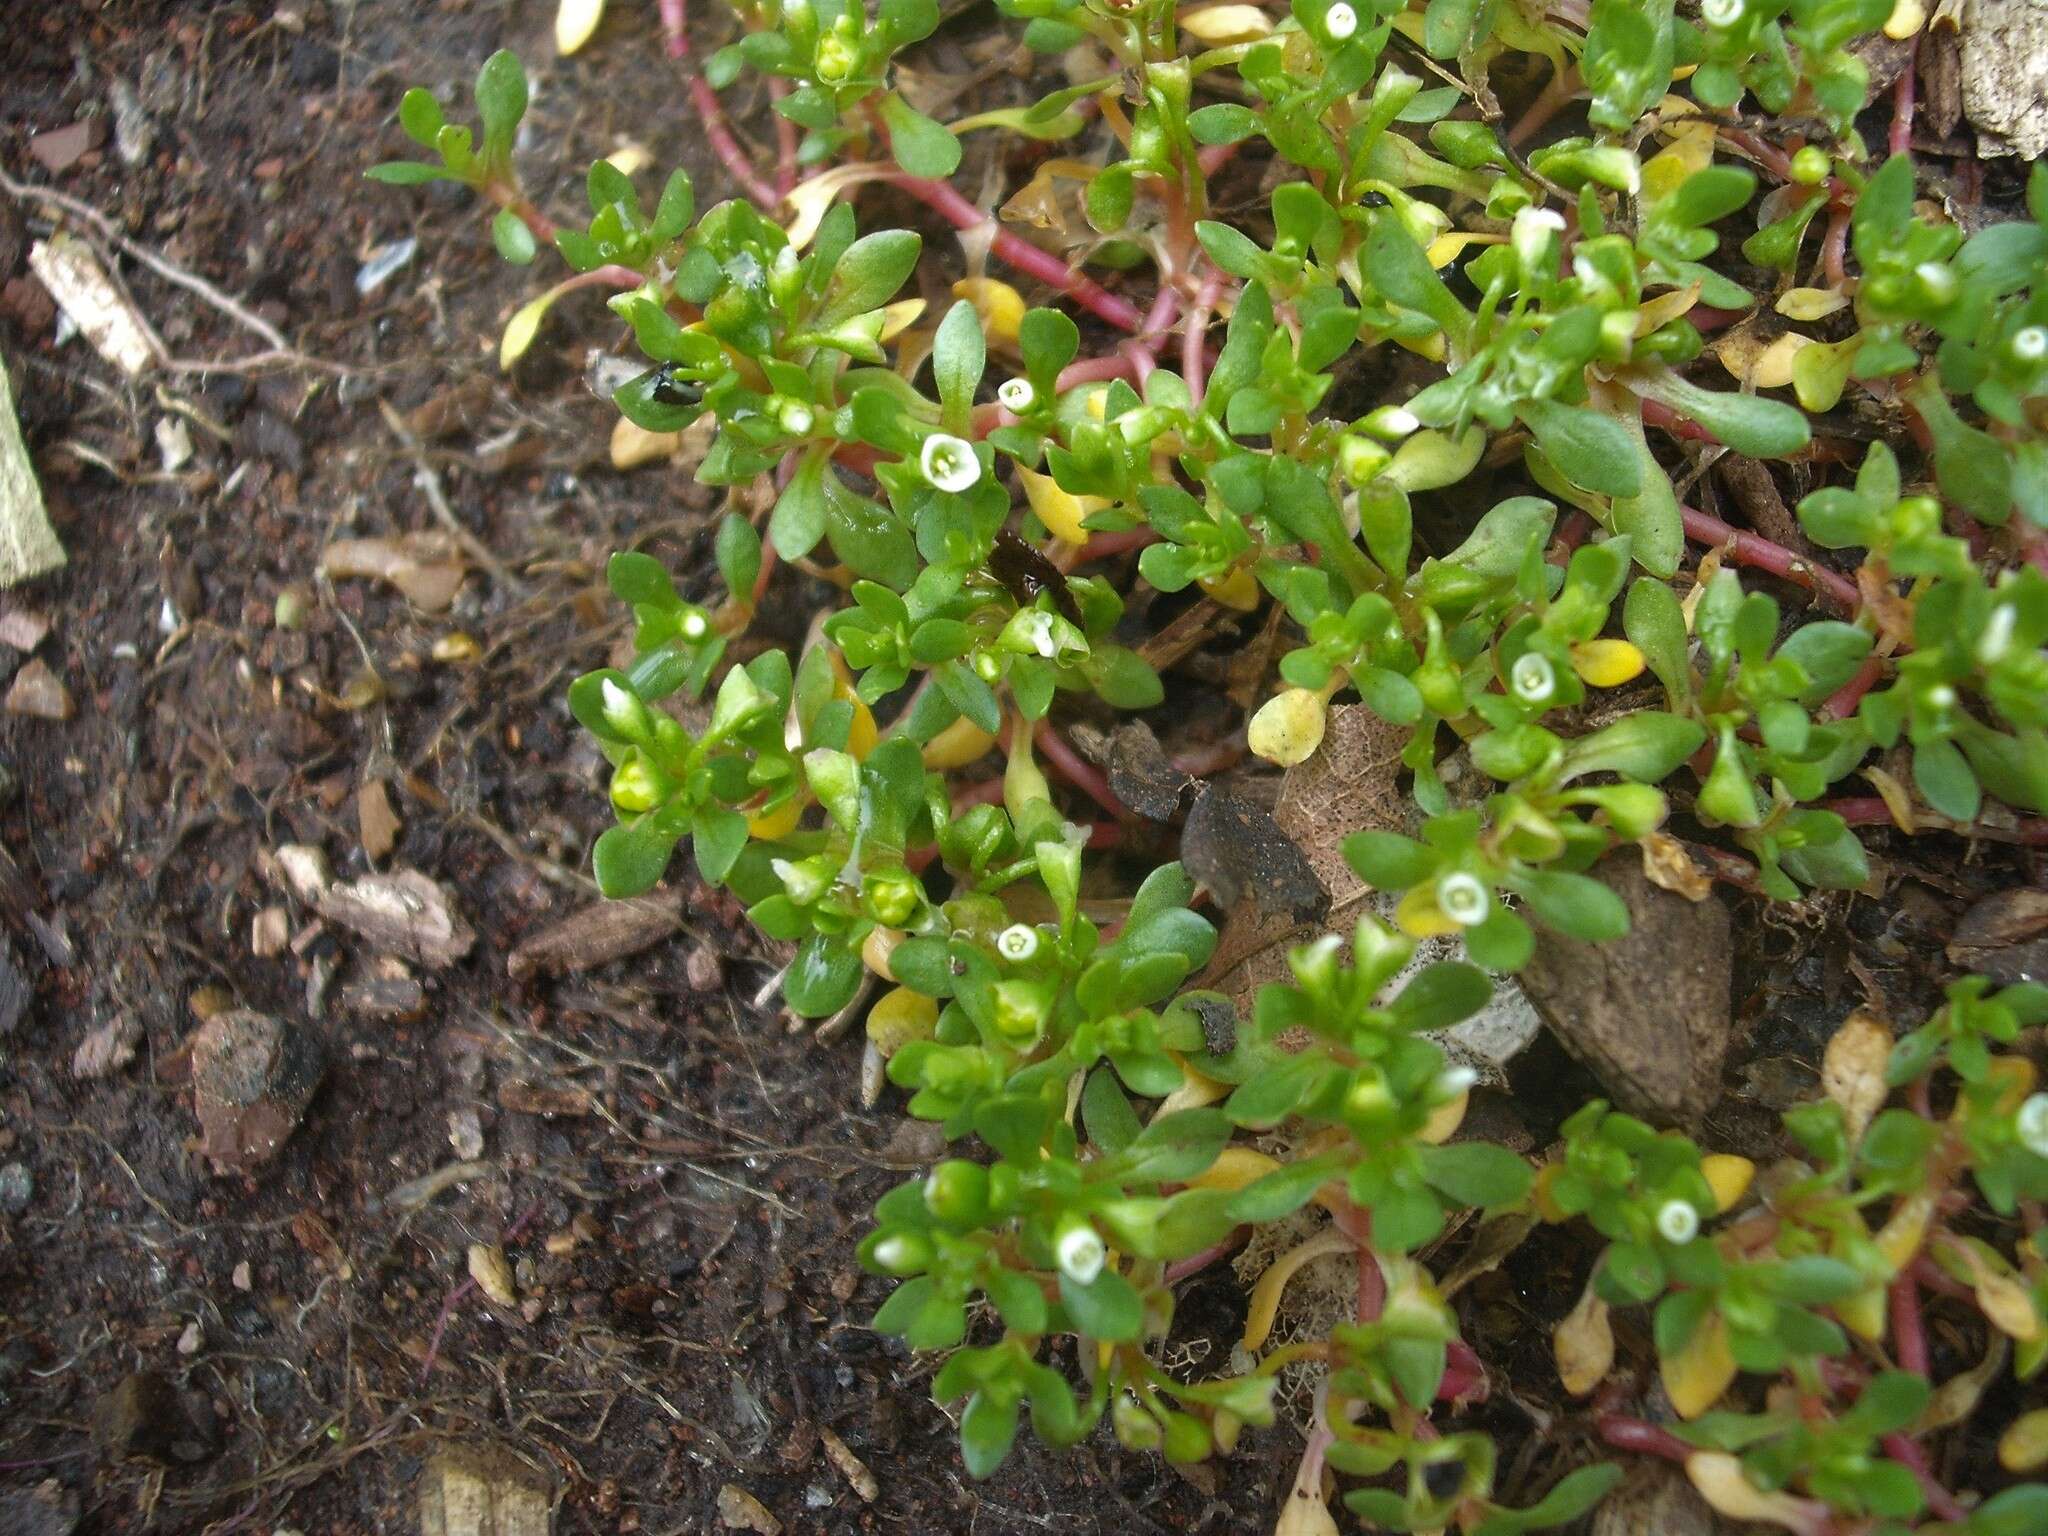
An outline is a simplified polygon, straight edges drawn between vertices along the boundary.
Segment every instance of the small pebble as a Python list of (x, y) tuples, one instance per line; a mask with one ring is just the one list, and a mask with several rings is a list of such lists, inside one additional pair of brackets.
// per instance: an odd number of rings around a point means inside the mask
[(195, 1320), (187, 1323), (176, 1343), (176, 1352), (181, 1356), (189, 1358), (198, 1354), (204, 1343), (204, 1335), (199, 1323)]
[(34, 1191), (33, 1175), (27, 1165), (19, 1160), (0, 1166), (0, 1212), (16, 1217), (26, 1210)]
[(4, 707), (8, 713), (58, 721), (70, 720), (74, 709), (73, 702), (64, 684), (41, 658), (33, 658), (20, 669), (6, 695)]

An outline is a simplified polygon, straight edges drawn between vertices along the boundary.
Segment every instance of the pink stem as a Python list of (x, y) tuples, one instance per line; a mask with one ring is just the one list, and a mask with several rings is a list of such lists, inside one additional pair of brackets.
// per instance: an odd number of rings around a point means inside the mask
[(1929, 1291), (1974, 1306), (1976, 1302), (1974, 1290), (1948, 1275), (1924, 1253), (1914, 1260), (1911, 1266), (1912, 1272), (1918, 1284)]
[(1695, 304), (1685, 317), (1702, 335), (1727, 327), (1748, 316), (1754, 311), (1719, 308), (1703, 304)]
[(1603, 1414), (1597, 1421), (1597, 1429), (1601, 1438), (1615, 1449), (1660, 1457), (1683, 1466), (1693, 1453), (1692, 1448), (1660, 1426), (1635, 1418), (1619, 1414)]
[(1659, 401), (1643, 398), (1640, 402), (1642, 419), (1646, 425), (1656, 426), (1679, 437), (1712, 445), (1719, 446), (1720, 441), (1716, 435), (1700, 424), (1680, 415), (1673, 409)]
[(1891, 156), (1902, 156), (1910, 153), (1915, 111), (1917, 60), (1917, 41), (1895, 82), (1894, 93), (1894, 115), (1890, 127), (1888, 145)]
[(1447, 1345), (1446, 1369), (1437, 1389), (1437, 1399), (1453, 1403), (1483, 1402), (1490, 1393), (1489, 1381), (1484, 1365), (1468, 1343), (1460, 1339), (1451, 1339)]
[[(778, 157), (775, 186), (783, 198), (794, 188), (797, 180), (797, 155), (799, 144), (798, 125), (778, 112), (775, 116)], [(790, 91), (789, 83), (778, 75), (769, 79), (769, 93), (772, 101), (779, 103)]]
[(1076, 565), (1110, 558), (1146, 547), (1160, 540), (1157, 531), (1147, 527), (1122, 532), (1093, 535), (1080, 550), (1074, 561)]
[(1922, 1447), (1903, 1433), (1894, 1432), (1882, 1436), (1880, 1442), (1889, 1459), (1907, 1468), (1919, 1484), (1930, 1510), (1942, 1521), (1959, 1523), (1968, 1520), (1968, 1513), (1957, 1500), (1935, 1477)]
[(1871, 655), (1843, 686), (1823, 703), (1817, 713), (1820, 719), (1832, 721), (1843, 720), (1855, 713), (1862, 697), (1882, 678), (1884, 671), (1883, 660)]
[(1130, 378), (1135, 370), (1130, 357), (1120, 353), (1075, 362), (1063, 370), (1056, 381), (1056, 390), (1061, 393), (1088, 383)]
[(1040, 720), (1035, 727), (1033, 739), (1048, 761), (1070, 784), (1080, 789), (1113, 816), (1121, 818), (1130, 814), (1113, 793), (1105, 776), (1075, 750), (1048, 720)]
[(1827, 286), (1840, 289), (1847, 281), (1845, 258), (1850, 225), (1850, 213), (1839, 206), (1831, 209), (1822, 247), (1822, 267)]
[[(1986, 825), (1981, 823), (1951, 828), (1960, 835), (1978, 837), (2028, 846), (2048, 846), (2048, 818), (2018, 818), (2011, 828)], [(1885, 800), (1874, 797), (1845, 797), (1824, 802), (1821, 808), (1836, 813), (1850, 826), (1894, 826), (1895, 822)]]
[(1887, 1291), (1896, 1359), (1901, 1369), (1925, 1376), (1929, 1366), (1929, 1354), (1917, 1284), (1909, 1265), (1894, 1278)]
[(716, 93), (692, 65), (687, 33), (686, 0), (660, 0), (659, 10), (667, 55), (685, 69), (690, 98), (703, 126), (706, 139), (735, 182), (749, 199), (772, 212), (782, 200), (780, 191), (760, 177), (732, 133)]
[[(470, 1277), (449, 1292), (440, 1309), (422, 1362), (420, 1380), (425, 1382), (435, 1362), (443, 1334), (455, 1311), (469, 1294), (479, 1289), (477, 1281)], [(542, 1211), (542, 1202), (536, 1200), (510, 1227), (506, 1228), (500, 1240), (501, 1247), (513, 1243)]]
[(1203, 401), (1206, 388), (1206, 335), (1215, 303), (1220, 293), (1221, 275), (1212, 273), (1197, 291), (1190, 314), (1184, 328), (1182, 347), (1183, 374), (1194, 406), (1199, 409)]
[(1386, 1299), (1385, 1276), (1376, 1257), (1370, 1247), (1360, 1246), (1357, 1252), (1357, 1319), (1362, 1324), (1376, 1322), (1384, 1311)]
[(1769, 572), (1803, 587), (1827, 599), (1847, 613), (1854, 614), (1861, 606), (1860, 594), (1853, 582), (1831, 570), (1815, 565), (1782, 546), (1753, 533), (1735, 529), (1719, 519), (1691, 507), (1681, 507), (1685, 534), (1697, 543), (1726, 548), (1737, 563)]
[(896, 172), (887, 178), (935, 211), (961, 232), (991, 228), (990, 250), (998, 258), (1024, 274), (1060, 290), (1107, 323), (1133, 334), (1142, 328), (1143, 316), (1128, 300), (1108, 292), (1091, 279), (1075, 271), (1057, 257), (1033, 245), (1004, 227), (969, 201), (947, 182)]
[(1241, 1225), (1223, 1240), (1189, 1257), (1169, 1263), (1162, 1278), (1167, 1286), (1174, 1286), (1191, 1277), (1242, 1246), (1250, 1229)]

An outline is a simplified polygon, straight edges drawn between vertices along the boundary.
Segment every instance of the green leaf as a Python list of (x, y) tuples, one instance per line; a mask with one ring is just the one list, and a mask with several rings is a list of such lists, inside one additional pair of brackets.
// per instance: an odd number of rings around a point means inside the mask
[(1117, 1158), (1117, 1172), (1126, 1183), (1182, 1183), (1209, 1169), (1232, 1134), (1232, 1122), (1220, 1109), (1204, 1108), (1183, 1110), (1156, 1117)]
[(948, 129), (911, 107), (899, 94), (892, 92), (883, 97), (880, 104), (881, 114), (890, 134), (891, 149), (898, 166), (913, 175), (934, 178), (948, 177), (959, 165), (961, 154), (959, 142)]
[(701, 873), (708, 883), (722, 884), (748, 843), (747, 818), (738, 812), (715, 806), (699, 807), (692, 826), (692, 851)]
[(1630, 441), (1640, 477), (1638, 491), (1613, 498), (1609, 519), (1615, 532), (1631, 538), (1631, 551), (1636, 562), (1656, 576), (1668, 578), (1675, 573), (1685, 551), (1682, 514), (1670, 479), (1649, 448), (1640, 419), (1632, 413), (1618, 425)]
[(507, 164), (519, 124), (528, 106), (528, 86), (523, 68), (516, 54), (501, 49), (490, 56), (480, 70), (476, 84), (476, 97), (484, 132), (484, 158), (495, 165)]
[(1197, 142), (1206, 145), (1234, 144), (1260, 131), (1259, 119), (1251, 110), (1233, 103), (1216, 103), (1202, 108), (1190, 114), (1187, 120), (1188, 130)]
[(400, 186), (417, 186), (448, 177), (448, 173), (436, 166), (420, 162), (398, 161), (377, 164), (365, 169), (366, 178), (383, 185)]
[(1009, 1393), (999, 1396), (985, 1389), (974, 1394), (962, 1415), (960, 1429), (963, 1462), (971, 1477), (984, 1478), (994, 1473), (1008, 1454), (1016, 1438), (1019, 1416), (1019, 1400)]
[(854, 242), (843, 254), (835, 268), (819, 313), (812, 322), (813, 329), (823, 330), (853, 316), (878, 308), (891, 300), (915, 268), (922, 247), (921, 237), (914, 231), (897, 229), (875, 232)]
[(839, 938), (814, 933), (802, 942), (784, 980), (784, 999), (798, 1017), (821, 1018), (829, 1016), (850, 1001), (858, 987), (862, 968), (858, 950)]
[(1670, 695), (1681, 701), (1690, 697), (1689, 643), (1684, 614), (1678, 598), (1665, 581), (1645, 578), (1633, 583), (1624, 606), (1624, 633), (1643, 653), (1648, 664)]
[(1082, 1287), (1062, 1272), (1059, 1281), (1061, 1302), (1076, 1328), (1090, 1338), (1110, 1342), (1134, 1342), (1139, 1336), (1143, 1319), (1142, 1299), (1130, 1283), (1111, 1269), (1105, 1268), (1090, 1285)]
[(1914, 748), (1912, 763), (1915, 784), (1930, 805), (1943, 816), (1958, 822), (1974, 821), (1981, 807), (1981, 790), (1976, 776), (1960, 749), (1952, 741), (1936, 740)]
[(1638, 495), (1644, 481), (1634, 441), (1628, 430), (1614, 418), (1586, 406), (1570, 407), (1546, 399), (1521, 401), (1516, 408), (1517, 414), (1533, 433), (1540, 448), (1562, 474), (1579, 486), (1610, 496), (1626, 497)]
[(1573, 938), (1588, 942), (1602, 942), (1620, 937), (1630, 929), (1627, 905), (1612, 889), (1589, 876), (1549, 871), (1530, 871), (1513, 880), (1512, 888), (1523, 897), (1531, 912), (1547, 926)]
[(1321, 1186), (1339, 1171), (1330, 1163), (1320, 1159), (1308, 1159), (1283, 1166), (1249, 1184), (1232, 1196), (1226, 1208), (1230, 1216), (1240, 1222), (1260, 1224), (1281, 1220), (1307, 1203)]
[(957, 301), (941, 322), (933, 343), (932, 366), (948, 429), (958, 435), (966, 436), (975, 395), (986, 366), (985, 343), (980, 316), (970, 301)]
[(494, 246), (502, 258), (513, 265), (526, 266), (534, 260), (537, 248), (535, 237), (525, 221), (509, 210), (500, 210), (492, 219), (491, 230)]
[(1439, 862), (1436, 853), (1421, 843), (1400, 834), (1386, 831), (1369, 830), (1347, 836), (1342, 845), (1343, 855), (1352, 868), (1371, 886), (1382, 891), (1404, 891), (1430, 877)]
[(1106, 1152), (1115, 1153), (1128, 1148), (1141, 1132), (1141, 1125), (1127, 1098), (1108, 1068), (1099, 1067), (1088, 1076), (1081, 1100), (1083, 1123), (1090, 1142)]
[(428, 90), (416, 87), (405, 92), (398, 110), (398, 121), (403, 131), (415, 142), (427, 148), (434, 148), (445, 121), (443, 111), (437, 98)]
[(1563, 1478), (1535, 1505), (1520, 1511), (1502, 1511), (1480, 1524), (1474, 1536), (1518, 1536), (1522, 1532), (1564, 1525), (1591, 1511), (1619, 1484), (1624, 1475), (1624, 1468), (1616, 1463), (1599, 1463), (1575, 1471)]
[(1506, 1148), (1487, 1142), (1471, 1141), (1420, 1148), (1424, 1176), (1432, 1186), (1461, 1205), (1491, 1207), (1508, 1204), (1521, 1198), (1530, 1188), (1533, 1176), (1527, 1162)]
[(1789, 456), (1810, 444), (1811, 432), (1806, 414), (1793, 405), (1755, 395), (1702, 389), (1664, 370), (1643, 384), (1644, 393), (1670, 407), (1675, 413), (1710, 430), (1720, 442), (1746, 456), (1764, 458)]
[(729, 512), (721, 522), (714, 544), (715, 561), (731, 595), (740, 603), (750, 603), (761, 567), (763, 552), (760, 534), (744, 516)]
[[(1705, 728), (1696, 721), (1661, 711), (1638, 710), (1603, 728), (1573, 741), (1565, 750), (1560, 766), (1560, 783), (1592, 773), (1611, 772), (1640, 784), (1658, 784), (1694, 754), (1705, 740)], [(1669, 593), (1669, 588), (1657, 581), (1656, 589)]]
[(675, 835), (662, 832), (645, 817), (639, 822), (612, 827), (599, 837), (593, 851), (593, 872), (603, 895), (610, 899), (621, 899), (643, 894), (659, 882), (667, 867), (677, 839)]

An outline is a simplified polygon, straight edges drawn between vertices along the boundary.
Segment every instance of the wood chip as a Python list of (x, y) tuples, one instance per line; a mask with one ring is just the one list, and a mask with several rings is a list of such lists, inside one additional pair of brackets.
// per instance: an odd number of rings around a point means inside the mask
[(521, 942), (506, 959), (510, 976), (521, 980), (537, 974), (560, 974), (586, 970), (644, 950), (683, 928), (679, 895), (599, 902), (574, 913)]
[(341, 540), (327, 546), (321, 557), (320, 571), (330, 579), (369, 579), (387, 582), (424, 612), (439, 612), (449, 608), (462, 583), (466, 568), (454, 538), (438, 532)]
[(509, 1082), (500, 1087), (498, 1098), (499, 1105), (507, 1111), (549, 1117), (582, 1117), (591, 1113), (592, 1101), (589, 1091), (576, 1087), (552, 1087), (520, 1082)]
[(133, 306), (107, 275), (92, 249), (82, 240), (61, 231), (31, 247), (29, 267), (95, 350), (131, 378), (141, 374), (158, 359), (158, 344)]
[(750, 1493), (735, 1484), (728, 1483), (721, 1487), (717, 1496), (717, 1510), (720, 1521), (727, 1529), (754, 1532), (758, 1536), (779, 1536), (783, 1529), (782, 1523)]
[(420, 1536), (549, 1536), (552, 1499), (545, 1479), (505, 1449), (480, 1444), (444, 1450), (429, 1463), (421, 1480)]
[[(0, 357), (0, 586), (11, 586), (64, 565), (66, 554), (48, 518), (40, 486), (19, 428), (4, 357)], [(30, 618), (19, 610), (10, 610), (0, 621), (10, 627), (0, 638), (24, 651), (32, 649), (49, 627), (45, 620), (31, 644), (20, 644), (14, 629), (15, 620)]]
[(827, 1457), (864, 1502), (873, 1503), (879, 1495), (879, 1485), (871, 1471), (829, 1427), (819, 1426), (820, 1440)]
[(475, 930), (458, 914), (446, 889), (423, 873), (407, 868), (330, 886), (316, 902), (322, 916), (367, 938), (386, 951), (408, 957), (434, 968), (444, 967), (466, 955), (476, 942)]
[(467, 1264), (469, 1275), (490, 1300), (503, 1307), (517, 1307), (518, 1297), (511, 1266), (502, 1248), (495, 1244), (472, 1243), (467, 1250)]
[[(33, 652), (47, 636), (51, 628), (51, 622), (46, 614), (26, 608), (11, 606), (0, 611), (0, 643), (24, 653)], [(0, 373), (0, 392), (5, 390), (4, 373)], [(0, 422), (0, 434), (5, 432), (5, 424)]]
[(4, 707), (8, 713), (55, 721), (69, 720), (75, 710), (70, 694), (56, 674), (39, 658), (32, 658), (16, 675), (6, 695)]

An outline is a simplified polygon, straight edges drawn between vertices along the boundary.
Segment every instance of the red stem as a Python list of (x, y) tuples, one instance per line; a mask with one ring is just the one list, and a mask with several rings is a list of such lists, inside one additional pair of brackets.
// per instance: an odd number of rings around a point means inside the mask
[(1917, 42), (1909, 53), (1894, 86), (1894, 113), (1889, 133), (1888, 149), (1892, 156), (1902, 156), (1910, 153), (1915, 113), (1917, 50)]
[(1131, 815), (1112, 792), (1105, 776), (1075, 750), (1048, 720), (1040, 720), (1034, 730), (1033, 739), (1052, 767), (1073, 786), (1081, 790), (1113, 816), (1121, 818)]
[(1184, 329), (1182, 348), (1183, 373), (1194, 407), (1199, 408), (1203, 401), (1206, 388), (1206, 372), (1205, 343), (1213, 308), (1221, 290), (1221, 276), (1212, 273), (1198, 289)]
[(1693, 1453), (1694, 1449), (1660, 1426), (1622, 1414), (1602, 1414), (1595, 1423), (1600, 1437), (1615, 1449), (1641, 1454), (1658, 1456), (1683, 1466)]
[(1930, 1510), (1942, 1521), (1960, 1523), (1968, 1520), (1968, 1513), (1955, 1498), (1935, 1477), (1924, 1450), (1905, 1434), (1894, 1432), (1881, 1437), (1880, 1442), (1888, 1458), (1909, 1470), (1919, 1484)]
[(1246, 1241), (1250, 1228), (1240, 1225), (1221, 1241), (1189, 1257), (1169, 1263), (1163, 1274), (1163, 1282), (1169, 1286), (1177, 1285), (1234, 1251)]
[(895, 172), (886, 177), (964, 232), (988, 227), (993, 230), (989, 248), (996, 257), (1028, 276), (1060, 290), (1101, 319), (1119, 329), (1136, 334), (1142, 327), (1144, 317), (1129, 301), (1102, 288), (1091, 279), (1069, 268), (1062, 260), (1015, 235), (968, 200), (947, 182)]
[(686, 0), (660, 0), (659, 10), (668, 56), (684, 68), (690, 99), (702, 123), (706, 138), (732, 178), (748, 198), (772, 212), (781, 201), (781, 193), (755, 171), (744, 150), (734, 137), (716, 93), (692, 65), (687, 33)]
[(1832, 570), (1815, 565), (1790, 550), (1756, 534), (1734, 528), (1719, 519), (1691, 507), (1681, 507), (1685, 534), (1696, 542), (1728, 549), (1737, 563), (1763, 570), (1806, 588), (1827, 599), (1848, 614), (1854, 614), (1861, 605), (1860, 593), (1853, 582)]
[(1820, 719), (1831, 721), (1843, 720), (1855, 713), (1862, 697), (1881, 680), (1884, 673), (1884, 664), (1882, 659), (1874, 655), (1867, 659), (1853, 676), (1834, 694), (1823, 703), (1817, 713)]
[[(797, 182), (797, 155), (799, 144), (797, 125), (790, 119), (778, 113), (774, 113), (778, 155), (775, 185), (779, 194), (785, 198)], [(771, 101), (779, 103), (790, 92), (789, 82), (778, 76), (769, 78), (769, 92)]]
[(1929, 1354), (1917, 1284), (1910, 1264), (1891, 1283), (1888, 1289), (1888, 1300), (1897, 1362), (1901, 1369), (1925, 1376), (1928, 1370)]
[(1063, 370), (1056, 381), (1056, 390), (1061, 393), (1085, 384), (1130, 378), (1135, 370), (1131, 357), (1119, 352), (1114, 354), (1075, 362)]
[(1822, 266), (1827, 286), (1834, 288), (1841, 288), (1847, 281), (1845, 258), (1850, 225), (1850, 214), (1847, 209), (1837, 206), (1831, 209), (1822, 247)]
[(1159, 541), (1160, 537), (1156, 530), (1148, 527), (1120, 532), (1093, 535), (1079, 551), (1074, 561), (1076, 565), (1110, 558), (1146, 547)]
[[(1978, 837), (2028, 846), (2048, 846), (2048, 818), (2018, 818), (2011, 828), (1992, 826), (1981, 823), (1950, 827), (1944, 824), (1942, 829), (1954, 831), (1961, 835)], [(1895, 826), (1894, 821), (1885, 800), (1874, 797), (1845, 797), (1824, 802), (1821, 808), (1839, 814), (1849, 826)]]

